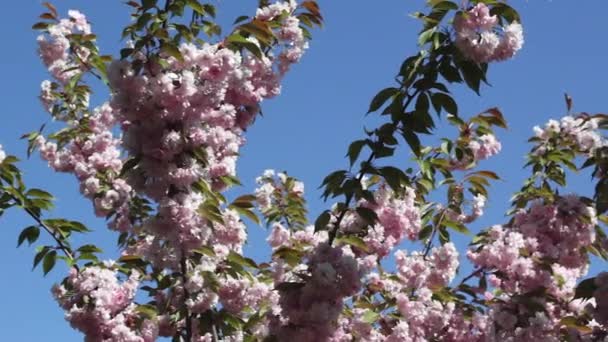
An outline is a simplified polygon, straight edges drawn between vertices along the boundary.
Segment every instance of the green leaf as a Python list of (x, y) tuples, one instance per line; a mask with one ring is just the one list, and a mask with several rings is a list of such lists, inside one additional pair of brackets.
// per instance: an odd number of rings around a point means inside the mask
[(409, 180), (407, 176), (403, 171), (398, 168), (390, 166), (385, 166), (387, 167), (382, 167), (378, 169), (379, 172), (385, 180), (390, 187), (395, 191), (401, 190), (402, 185), (409, 183)]
[(575, 299), (580, 298), (586, 299), (594, 297), (593, 296), (593, 292), (597, 289), (597, 285), (595, 283), (595, 278), (590, 278), (584, 280), (579, 283), (575, 291), (575, 295), (574, 297)]
[(135, 50), (132, 48), (124, 48), (120, 50), (120, 53), (121, 59), (124, 59), (130, 56)]
[(299, 264), (303, 256), (303, 252), (287, 247), (282, 247), (278, 249), (273, 253), (273, 258), (279, 258), (283, 260), (292, 267), (294, 267)]
[(216, 255), (212, 248), (208, 246), (203, 246), (193, 250), (193, 252), (198, 253), (196, 254), (204, 255), (208, 256), (213, 257)]
[(248, 194), (250, 195), (243, 195), (235, 199), (232, 203), (232, 205), (237, 207), (244, 208), (253, 208), (254, 206), (252, 202), (256, 200), (256, 196)]
[(378, 217), (375, 211), (371, 209), (364, 207), (357, 207), (356, 210), (357, 214), (363, 219), (365, 220), (367, 224), (372, 225), (378, 220)]
[(224, 223), (223, 222), (223, 216), (220, 210), (217, 205), (215, 205), (209, 200), (207, 200), (207, 201), (199, 206), (198, 211), (202, 216), (212, 222)]
[(444, 287), (434, 291), (433, 294), (434, 299), (436, 299), (444, 303), (451, 302), (455, 300), (456, 298), (449, 288)]
[(131, 157), (124, 163), (122, 168), (119, 174), (121, 176), (123, 176), (128, 172), (136, 167), (139, 163), (141, 159), (140, 157)]
[(48, 28), (51, 24), (52, 23), (42, 22), (37, 22), (39, 23), (35, 23), (32, 27), (33, 30), (44, 30), (48, 29)]
[(367, 113), (369, 113), (373, 112), (377, 110), (384, 105), (385, 102), (391, 97), (399, 93), (399, 88), (390, 87), (382, 90), (375, 96), (371, 102)]
[(137, 261), (135, 262), (141, 261), (143, 260), (141, 256), (137, 255), (124, 255), (117, 259), (121, 262), (130, 262)]
[(184, 59), (181, 53), (176, 45), (172, 43), (168, 42), (164, 42), (161, 46), (161, 51), (169, 56), (171, 56), (175, 58), (180, 62), (184, 60)]
[(203, 8), (206, 13), (213, 18), (217, 17), (216, 16), (216, 10), (214, 6), (210, 4), (203, 4)]
[(484, 176), (482, 177), (490, 178), (495, 180), (499, 180), (500, 178), (495, 172), (484, 170), (480, 171), (477, 171), (469, 174), (468, 176), (475, 175)]
[(560, 324), (572, 329), (576, 329), (578, 331), (583, 334), (588, 334), (592, 332), (593, 330), (584, 322), (578, 321), (580, 320), (573, 316), (566, 316), (568, 317), (564, 317), (560, 320)]
[(368, 248), (365, 242), (362, 238), (359, 237), (354, 235), (344, 235), (335, 240), (340, 243), (352, 246), (363, 251), (364, 252), (369, 252)]
[(88, 245), (84, 245), (78, 248), (77, 251), (81, 253), (103, 253), (103, 250), (96, 246), (91, 244), (86, 244)]
[(35, 197), (43, 199), (51, 200), (53, 199), (53, 195), (45, 191), (40, 189), (32, 188), (26, 192), (26, 196), (29, 197)]
[(458, 5), (450, 1), (440, 1), (433, 5), (433, 10), (451, 10), (458, 9)]
[(467, 235), (471, 235), (471, 233), (469, 229), (461, 223), (449, 220), (448, 220), (444, 218), (442, 222), (444, 226), (448, 227), (460, 233), (466, 234)]
[(53, 250), (52, 250), (44, 256), (43, 265), (43, 271), (44, 275), (48, 274), (54, 267), (56, 263), (57, 255), (57, 251)]
[(158, 314), (157, 311), (155, 307), (151, 305), (138, 305), (135, 310), (137, 312), (144, 315), (146, 318), (155, 320)]
[(439, 115), (439, 110), (436, 109), (439, 107), (443, 108), (448, 114), (458, 115), (458, 107), (456, 103), (452, 97), (447, 94), (441, 93), (434, 93), (431, 100)]
[[(419, 110), (414, 111), (411, 115), (406, 116), (403, 121), (405, 127), (412, 132), (426, 134), (430, 134), (432, 129), (434, 129), (435, 125), (431, 115), (429, 114), (428, 109), (423, 111)], [(423, 96), (426, 97), (426, 95)]]
[(156, 6), (157, 0), (142, 0), (143, 11), (144, 10), (146, 10), (152, 8)]
[(412, 131), (408, 129), (403, 129), (402, 131), (402, 135), (410, 147), (412, 151), (415, 155), (419, 157), (420, 155), (421, 144), (420, 140), (416, 134)]
[(328, 230), (327, 229), (327, 227), (329, 223), (331, 218), (331, 214), (329, 210), (326, 210), (316, 219), (315, 224), (315, 232)]
[(450, 242), (450, 236), (449, 231), (444, 227), (442, 227), (438, 230), (439, 234), (439, 239), (442, 245), (448, 242)]
[(381, 318), (380, 314), (370, 310), (369, 310), (365, 312), (361, 318), (361, 321), (370, 324), (372, 324), (376, 322)]
[(36, 267), (44, 257), (50, 250), (50, 247), (46, 246), (45, 246), (38, 249), (33, 261), (33, 265), (32, 270), (36, 268)]
[(263, 58), (263, 53), (259, 46), (253, 42), (248, 40), (240, 34), (235, 33), (230, 36), (226, 39), (226, 42), (235, 46), (240, 50), (242, 48), (246, 49), (258, 58)]
[(429, 29), (425, 31), (424, 31), (419, 35), (418, 42), (419, 45), (422, 46), (424, 45), (431, 40), (431, 38), (436, 31), (436, 27), (433, 27)]
[(237, 211), (239, 214), (244, 216), (248, 218), (254, 222), (259, 225), (261, 224), (260, 218), (250, 209), (248, 208), (244, 208), (231, 205), (229, 208)]
[(254, 37), (263, 44), (270, 45), (274, 39), (274, 34), (269, 25), (269, 23), (257, 19), (253, 19), (252, 21), (241, 25), (238, 27), (239, 31), (242, 31), (246, 34), (252, 35)]
[(257, 264), (252, 259), (248, 258), (245, 257), (239, 254), (234, 252), (229, 252), (231, 253), (227, 256), (227, 260), (234, 263), (244, 267), (257, 268), (258, 268)]
[(233, 25), (236, 25), (242, 22), (247, 20), (250, 17), (246, 16), (240, 16), (238, 17), (237, 17), (233, 23)]
[(351, 143), (348, 149), (348, 151), (347, 155), (349, 159), (351, 165), (351, 167), (354, 163), (358, 158), (362, 149), (368, 142), (368, 140), (358, 140)]
[(430, 225), (428, 225), (421, 229), (418, 235), (418, 239), (421, 240), (425, 240), (430, 237), (431, 233), (432, 235), (433, 227)]
[(430, 106), (429, 105), (429, 99), (426, 93), (422, 92), (423, 93), (419, 94), (416, 101), (415, 110), (419, 112), (428, 112)]
[(187, 4), (197, 13), (201, 15), (205, 15), (205, 11), (202, 5), (196, 0), (187, 0)]
[(470, 61), (463, 61), (459, 63), (459, 67), (466, 84), (467, 84), (469, 88), (473, 90), (479, 95), (480, 91), (481, 81), (485, 79), (485, 74), (482, 70), (477, 64)]
[(30, 245), (35, 242), (38, 238), (40, 234), (40, 230), (38, 226), (30, 226), (26, 228), (20, 233), (20, 234), (18, 238), (18, 248), (27, 238), (27, 240), (29, 244)]

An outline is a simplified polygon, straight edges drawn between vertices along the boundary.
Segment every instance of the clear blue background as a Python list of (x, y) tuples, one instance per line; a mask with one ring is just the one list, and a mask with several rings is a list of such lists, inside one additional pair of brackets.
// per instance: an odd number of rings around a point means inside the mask
[[(281, 97), (264, 103), (264, 115), (247, 134), (249, 142), (243, 150), (239, 165), (239, 175), (245, 185), (241, 192), (253, 191), (255, 177), (268, 167), (286, 171), (305, 181), (312, 219), (329, 204), (320, 202), (317, 187), (327, 173), (348, 166), (344, 155), (349, 142), (362, 136), (364, 123), (373, 128), (374, 118), (363, 118), (369, 101), (378, 90), (390, 85), (404, 57), (414, 52), (419, 23), (407, 15), (417, 9), (408, 1), (320, 1), (326, 20), (326, 28), (315, 32), (311, 48), (299, 65), (295, 66), (285, 81)], [(474, 114), (488, 107), (499, 106), (508, 118), (510, 129), (498, 133), (503, 142), (503, 152), (483, 166), (497, 170), (505, 180), (494, 186), (485, 217), (473, 226), (474, 230), (503, 221), (509, 198), (530, 171), (522, 169), (524, 155), (530, 147), (525, 143), (533, 125), (542, 124), (551, 117), (561, 117), (564, 112), (563, 92), (573, 95), (576, 110), (594, 112), (608, 111), (606, 81), (608, 77), (605, 14), (608, 10), (606, 0), (550, 1), (511, 1), (522, 13), (526, 40), (525, 48), (513, 61), (492, 65), (490, 75), (491, 87), (485, 87), (481, 98), (460, 88), (454, 90), (463, 115)], [(30, 272), (34, 247), (15, 248), (19, 230), (32, 222), (21, 213), (10, 213), (0, 220), (0, 268), (4, 271), (0, 283), (3, 307), (0, 311), (1, 341), (79, 341), (83, 338), (70, 328), (49, 292), (50, 286), (64, 276), (66, 270), (60, 267), (43, 279), (40, 270)], [(36, 54), (35, 33), (29, 29), (42, 10), (41, 1), (23, 0), (4, 4), (0, 30), (4, 37), (0, 65), (1, 76), (0, 93), (2, 119), (0, 142), (6, 150), (21, 157), (25, 154), (25, 142), (17, 140), (21, 134), (35, 129), (48, 120), (37, 100), (39, 84), (47, 76)], [(71, 176), (54, 174), (35, 156), (21, 164), (28, 185), (48, 189), (58, 197), (55, 216), (81, 220), (96, 231), (86, 237), (105, 247), (108, 258), (116, 257), (115, 237), (105, 229), (104, 222), (93, 218), (90, 204), (79, 196), (76, 183)], [(56, 0), (60, 13), (65, 14), (69, 8), (79, 9), (88, 15), (104, 53), (116, 53), (120, 47), (120, 31), (129, 21), (128, 8), (117, 0), (92, 1)], [(251, 14), (257, 1), (217, 1), (221, 20), (228, 23), (239, 14)], [(268, 257), (263, 228), (251, 225), (247, 252), (259, 259)], [(571, 179), (570, 189), (583, 190), (590, 194), (590, 180), (587, 174)], [(591, 271), (593, 275), (606, 266), (595, 261)], [(106, 94), (102, 93), (93, 98), (94, 105), (102, 102)], [(401, 152), (399, 164), (406, 163), (409, 157)]]

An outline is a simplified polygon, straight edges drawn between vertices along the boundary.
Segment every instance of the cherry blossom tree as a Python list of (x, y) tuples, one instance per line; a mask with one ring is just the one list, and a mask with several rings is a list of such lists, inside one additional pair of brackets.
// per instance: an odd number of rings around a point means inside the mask
[[(55, 132), (42, 129), (26, 134), (28, 154), (37, 153), (54, 171), (72, 174), (79, 181), (81, 194), (90, 200), (95, 215), (106, 219), (109, 230), (116, 235), (121, 252), (116, 261), (99, 260), (100, 249), (92, 243), (74, 247), (70, 237), (90, 231), (82, 222), (48, 217), (54, 200), (49, 192), (24, 185), (16, 158), (0, 150), (1, 209), (23, 209), (34, 222), (19, 233), (18, 244), (42, 242), (33, 261), (48, 274), (59, 260), (69, 265), (69, 275), (51, 290), (71, 326), (84, 334), (85, 341), (148, 342), (165, 336), (175, 341), (599, 341), (608, 340), (608, 273), (585, 279), (592, 254), (608, 260), (608, 241), (602, 225), (608, 222), (608, 145), (602, 131), (608, 126), (608, 115), (575, 112), (567, 95), (565, 116), (534, 129), (526, 165), (532, 173), (513, 197), (509, 220), (472, 234), (468, 226), (483, 214), (492, 181), (500, 179), (496, 172), (480, 168), (480, 162), (501, 152), (494, 130), (508, 127), (504, 114), (497, 108), (486, 109), (475, 115), (462, 114), (448, 87), (461, 83), (479, 95), (488, 78), (490, 64), (513, 58), (524, 45), (524, 27), (517, 11), (503, 1), (427, 1), (427, 11), (413, 14), (422, 22), (418, 51), (405, 59), (392, 85), (374, 95), (367, 113), (380, 116), (382, 123), (347, 148), (349, 167), (331, 173), (321, 182), (327, 209), (309, 223), (304, 184), (286, 173), (268, 170), (257, 179), (258, 188), (242, 190), (235, 167), (247, 131), (260, 112), (262, 101), (280, 95), (282, 78), (309, 48), (310, 29), (322, 25), (323, 17), (316, 1), (260, 1), (257, 13), (237, 18), (227, 35), (215, 22), (215, 6), (195, 0), (129, 1), (133, 20), (123, 31), (124, 47), (118, 56), (104, 55), (96, 45), (96, 36), (85, 15), (71, 9), (63, 19), (51, 3), (34, 28), (39, 30), (39, 54), (51, 78), (42, 82), (40, 99), (44, 109), (64, 127)], [(247, 222), (268, 226), (271, 260), (256, 261), (242, 254), (247, 237)], [(592, 168), (595, 194), (561, 194), (570, 170)], [(107, 85), (107, 102), (92, 108), (89, 101), (93, 81)], [(450, 234), (471, 234), (470, 246), (459, 252)], [(465, 255), (474, 267), (470, 274), (459, 274), (459, 255)], [(413, 157), (408, 169), (392, 165), (395, 155)], [(452, 136), (432, 136), (439, 122), (451, 128)], [(408, 252), (402, 249), (404, 241), (418, 242), (422, 249)], [(231, 202), (224, 195), (229, 188), (241, 193)]]

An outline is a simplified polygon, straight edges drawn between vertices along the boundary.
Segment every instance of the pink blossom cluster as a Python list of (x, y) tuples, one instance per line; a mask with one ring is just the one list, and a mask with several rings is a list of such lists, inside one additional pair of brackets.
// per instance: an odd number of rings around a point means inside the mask
[(524, 42), (522, 25), (517, 22), (513, 22), (505, 26), (498, 25), (498, 18), (494, 15), (490, 15), (490, 10), (486, 4), (479, 3), (466, 12), (458, 14), (454, 20), (454, 27), (456, 36), (455, 43), (458, 48), (466, 58), (478, 63), (486, 63), (494, 61), (502, 61), (513, 57), (522, 47)]
[(128, 231), (131, 227), (128, 202), (131, 196), (131, 186), (118, 176), (123, 166), (120, 147), (121, 140), (113, 136), (112, 129), (116, 122), (113, 111), (108, 104), (104, 104), (94, 110), (91, 116), (85, 119), (86, 132), (77, 136), (65, 146), (59, 147), (55, 142), (47, 141), (41, 134), (37, 137), (36, 142), (42, 158), (47, 161), (50, 167), (59, 172), (73, 173), (80, 182), (80, 190), (83, 195), (93, 201), (96, 216), (105, 217), (112, 213), (117, 213), (110, 224), (111, 228), (121, 231)]
[(303, 198), (304, 192), (304, 184), (301, 182), (289, 177), (285, 172), (279, 172), (269, 169), (264, 171), (263, 175), (255, 179), (258, 186), (255, 191), (256, 202), (260, 211), (265, 215), (270, 212), (273, 208), (278, 207), (285, 206), (284, 201), (285, 197), (292, 197)]
[[(503, 294), (492, 301), (488, 315), (489, 320), (494, 322), (493, 328), (488, 330), (488, 335), (492, 341), (546, 341), (555, 342), (567, 340), (588, 342), (605, 340), (605, 328), (592, 318), (589, 322), (589, 313), (594, 311), (594, 298), (582, 300), (578, 299), (565, 302), (556, 302), (550, 297), (545, 297), (537, 295), (526, 295), (510, 298)], [(581, 316), (581, 322), (574, 325), (567, 323), (569, 319), (574, 319)]]
[(91, 34), (91, 28), (85, 16), (81, 13), (74, 10), (69, 10), (67, 19), (61, 19), (55, 24), (48, 26), (47, 31), (48, 35), (39, 35), (38, 40), (40, 57), (51, 73), (57, 80), (63, 84), (67, 83), (72, 77), (82, 72), (82, 62), (87, 60), (90, 52), (87, 48), (80, 46), (71, 46), (69, 38), (67, 36), (71, 34)]
[(489, 158), (499, 153), (502, 148), (500, 141), (498, 141), (494, 135), (490, 134), (485, 134), (478, 137), (474, 140), (470, 141), (468, 147), (473, 153), (475, 160), (484, 160)]
[(489, 331), (493, 341), (539, 341), (556, 342), (561, 341), (560, 336), (560, 332), (559, 313), (567, 315), (567, 312), (562, 312), (556, 307), (538, 298), (530, 297), (532, 300), (541, 301), (536, 304), (547, 306), (546, 312), (529, 310), (525, 305), (511, 303), (494, 305), (493, 309), (489, 313), (490, 320), (494, 322), (495, 328)]
[(581, 249), (593, 243), (595, 239), (595, 225), (597, 220), (593, 209), (582, 202), (578, 196), (570, 195), (561, 198), (556, 204), (535, 203), (527, 210), (523, 210), (516, 214), (510, 226), (494, 226), (487, 232), (490, 242), (475, 250), (469, 251), (468, 255), (473, 263), (486, 269), (499, 271), (502, 276), (495, 280), (495, 285), (508, 293), (527, 293), (544, 287), (553, 295), (560, 298), (567, 298), (573, 294), (576, 279), (584, 275), (587, 270), (588, 257)]
[[(267, 240), (275, 252), (271, 265), (275, 285), (280, 295), (278, 305), (269, 316), (269, 333), (281, 340), (307, 341), (328, 340), (334, 335), (339, 322), (343, 320), (341, 314), (346, 299), (360, 291), (362, 278), (369, 268), (362, 265), (361, 259), (356, 257), (349, 245), (331, 246), (327, 243), (328, 236), (326, 231), (314, 232), (314, 227), (310, 226), (303, 230), (289, 231), (281, 223), (275, 223), (271, 233)], [(300, 261), (295, 265), (281, 255), (285, 251), (292, 251), (303, 255)]]
[[(490, 313), (491, 319), (499, 323), (500, 328), (497, 333), (500, 339), (509, 340), (533, 340), (540, 337), (547, 338), (554, 336), (554, 340), (558, 340), (560, 325), (559, 319), (569, 314), (568, 303), (573, 297), (577, 280), (586, 274), (588, 267), (588, 258), (585, 248), (595, 242), (595, 226), (597, 222), (594, 209), (585, 204), (577, 195), (562, 196), (556, 203), (535, 203), (528, 209), (519, 211), (508, 226), (495, 226), (490, 229), (480, 246), (467, 252), (469, 259), (478, 267), (492, 273), (488, 278), (490, 284), (500, 290), (500, 295), (493, 300)], [(545, 312), (531, 310), (521, 299), (532, 301), (541, 301), (536, 304), (546, 308)], [(548, 302), (547, 299), (529, 294), (545, 290), (556, 302)], [(526, 322), (521, 322), (522, 317), (527, 317)]]
[[(345, 240), (337, 239), (335, 247), (327, 245), (327, 231), (315, 233), (313, 227), (298, 231), (291, 232), (279, 223), (274, 224), (268, 241), (275, 252), (272, 265), (274, 279), (280, 293), (280, 315), (271, 320), (271, 333), (281, 340), (309, 341), (313, 340), (346, 341), (353, 336), (363, 337), (371, 341), (373, 335), (379, 339), (385, 336), (362, 317), (366, 314), (363, 310), (356, 311), (360, 317), (343, 316), (342, 309), (346, 300), (362, 290), (362, 278), (377, 267), (379, 258), (387, 255), (393, 247), (406, 238), (415, 239), (421, 227), (420, 211), (415, 202), (415, 192), (408, 187), (398, 194), (385, 185), (379, 185), (375, 190), (374, 202), (362, 201), (359, 206), (375, 212), (378, 217), (378, 223), (368, 229), (363, 242), (368, 246), (363, 249), (351, 245)], [(429, 258), (437, 267), (426, 275), (437, 282), (446, 281), (453, 276), (457, 266), (457, 254), (448, 244), (445, 248), (435, 249)], [(354, 211), (345, 214), (341, 231), (345, 235), (362, 233), (366, 225), (364, 220)], [(298, 251), (305, 256), (300, 264), (294, 265), (281, 257), (282, 253), (291, 250)], [(274, 191), (275, 186), (269, 186), (267, 191), (257, 191), (258, 198), (264, 198)], [(264, 184), (271, 184), (267, 180), (272, 180), (274, 176), (270, 171), (259, 180)], [(404, 289), (405, 285), (394, 284), (395, 289)], [(263, 204), (269, 201), (257, 200)]]
[(606, 145), (606, 141), (598, 131), (598, 127), (599, 119), (595, 118), (587, 118), (581, 117), (565, 116), (558, 121), (553, 119), (548, 121), (543, 128), (536, 126), (534, 128), (535, 135), (540, 141), (533, 153), (540, 155), (544, 154), (547, 150), (551, 141), (560, 143), (575, 148), (577, 152), (585, 153), (591, 155), (596, 149)]
[[(351, 314), (341, 316), (339, 323), (330, 341), (350, 341), (354, 340), (373, 341), (423, 341), (436, 340), (459, 341), (484, 341), (487, 324), (487, 317), (479, 313), (474, 314), (472, 319), (466, 319), (462, 310), (453, 303), (444, 303), (433, 296), (434, 292), (440, 290), (451, 282), (455, 275), (459, 264), (457, 251), (451, 242), (439, 247), (433, 248), (427, 256), (419, 252), (415, 252), (408, 256), (404, 251), (396, 251), (397, 273), (369, 273), (365, 278), (369, 298), (374, 298), (380, 294), (386, 300), (395, 302), (396, 310), (389, 314), (377, 314), (361, 308), (352, 308)], [(375, 316), (374, 320), (369, 319)]]
[(139, 275), (135, 270), (125, 282), (120, 282), (116, 271), (107, 268), (96, 266), (91, 266), (79, 271), (73, 269), (62, 285), (56, 285), (53, 290), (54, 296), (66, 312), (66, 318), (74, 328), (84, 333), (88, 342), (150, 342), (155, 341), (158, 333), (158, 327), (154, 321), (140, 317), (133, 300), (139, 284)]
[(266, 240), (273, 250), (283, 247), (290, 247), (292, 235), (292, 233), (279, 223), (275, 223), (272, 227), (271, 232)]
[[(128, 204), (131, 188), (124, 180), (117, 178), (123, 165), (120, 148), (121, 141), (113, 136), (112, 129), (117, 122), (112, 109), (108, 104), (104, 104), (85, 116), (79, 123), (71, 122), (68, 129), (73, 131), (75, 137), (59, 147), (57, 143), (48, 141), (40, 134), (35, 142), (43, 157), (55, 171), (73, 173), (79, 180), (81, 193), (93, 201), (96, 215), (102, 217), (114, 214), (114, 218), (110, 223), (111, 228), (125, 232), (131, 228)], [(49, 71), (60, 83), (64, 84), (74, 76), (84, 71), (83, 64), (91, 52), (85, 47), (72, 45), (68, 36), (72, 34), (91, 35), (91, 28), (83, 14), (74, 10), (69, 10), (68, 17), (48, 26), (46, 35), (40, 35), (38, 39), (40, 56)], [(45, 79), (41, 85), (42, 91), (40, 97), (44, 107), (50, 112), (56, 99), (54, 92), (57, 84)], [(81, 102), (84, 106), (88, 106), (88, 92), (84, 92)]]
[[(283, 22), (279, 30), (277, 37), (285, 47), (280, 53), (278, 57), (279, 62), (278, 66), (279, 70), (282, 74), (289, 70), (290, 65), (299, 62), (304, 52), (308, 47), (308, 42), (299, 26), (300, 22), (298, 18), (294, 16), (288, 16)], [(283, 2), (278, 2), (257, 10), (256, 19), (266, 21), (272, 21), (284, 14), (290, 14), (295, 11), (297, 4), (295, 0), (290, 0)]]
[(220, 280), (219, 301), (224, 309), (233, 314), (239, 316), (244, 316), (246, 312), (254, 312), (261, 307), (276, 307), (278, 304), (279, 296), (272, 286), (266, 283), (247, 278), (241, 278), (227, 277)]
[(480, 161), (485, 160), (499, 153), (502, 149), (502, 145), (495, 135), (487, 133), (479, 136), (475, 135), (466, 142), (464, 146), (470, 153), (465, 154), (460, 160), (451, 156), (450, 163), (450, 169), (455, 170), (464, 170), (470, 168)]
[[(53, 93), (53, 86), (51, 81), (49, 80), (44, 80), (41, 84), (41, 92), (39, 98), (44, 108), (49, 112), (53, 111), (52, 110), (53, 105), (56, 99)], [(87, 102), (88, 105), (88, 99), (86, 102)]]
[[(274, 252), (286, 249), (296, 250), (304, 255), (312, 254), (315, 247), (327, 242), (328, 236), (326, 231), (315, 232), (314, 226), (309, 226), (302, 230), (291, 231), (286, 228), (280, 223), (273, 224), (271, 232), (267, 239), (267, 241)], [(277, 284), (285, 282), (296, 282), (302, 279), (297, 275), (308, 268), (304, 260), (294, 266), (290, 264), (280, 256), (274, 255), (271, 264), (273, 280)]]
[[(378, 218), (377, 223), (372, 227), (368, 229), (364, 240), (369, 250), (370, 254), (377, 255), (378, 258), (382, 258), (388, 255), (392, 249), (405, 239), (415, 240), (421, 228), (421, 216), (419, 207), (415, 204), (416, 196), (414, 189), (407, 187), (402, 193), (398, 193), (390, 189), (385, 183), (378, 186), (374, 193), (374, 202), (361, 201), (360, 205), (373, 210), (376, 214)], [(361, 230), (364, 225), (362, 219), (357, 217), (357, 213), (350, 213), (346, 218), (344, 224), (344, 230), (351, 233)]]
[(277, 2), (261, 8), (258, 8), (256, 12), (256, 18), (263, 21), (270, 21), (277, 17), (281, 16), (284, 13), (290, 14), (296, 9), (297, 5), (296, 0), (290, 0), (288, 1)]
[[(201, 336), (198, 320), (193, 326), (194, 333), (192, 339), (193, 342), (213, 342), (217, 340), (212, 333), (205, 333)], [(239, 330), (234, 332), (234, 334), (230, 335), (224, 335), (221, 340), (223, 342), (240, 342), (244, 341), (244, 335), (243, 331)]]
[(418, 290), (415, 298), (410, 298), (407, 294), (401, 293), (396, 296), (398, 311), (402, 317), (388, 340), (398, 341), (402, 338), (418, 341), (430, 340), (434, 337), (439, 337), (443, 328), (447, 326), (455, 309), (455, 303), (443, 303), (432, 298), (432, 291), (427, 288), (422, 288)]
[(445, 244), (440, 247), (433, 248), (426, 258), (422, 252), (413, 252), (409, 257), (405, 252), (400, 250), (395, 253), (397, 268), (397, 274), (403, 287), (407, 289), (417, 289), (425, 287), (432, 289), (440, 288), (448, 285), (455, 275), (459, 266), (458, 253), (454, 244), (450, 242)]
[(433, 341), (476, 342), (501, 341), (491, 338), (491, 323), (486, 315), (478, 312), (466, 313), (453, 303), (446, 303), (433, 299), (431, 291), (425, 288), (417, 297), (409, 297), (405, 294), (398, 294), (397, 305), (398, 309), (392, 315), (378, 318), (378, 322), (370, 323), (368, 316), (372, 311), (353, 307), (351, 315), (341, 317), (338, 326), (328, 341), (337, 342), (363, 341), (378, 342), (416, 342)]
[[(505, 296), (500, 297), (491, 306), (488, 316), (489, 320), (493, 322), (494, 329), (488, 330), (488, 337), (491, 337), (491, 341), (545, 341), (556, 342), (565, 340), (590, 342), (595, 341), (605, 341), (607, 329), (592, 317), (595, 311), (595, 298), (582, 300), (578, 299), (572, 300), (566, 305), (560, 305), (539, 296), (523, 296), (518, 300), (511, 300)], [(565, 323), (570, 319), (576, 319), (577, 316), (583, 318), (576, 326)], [(533, 309), (542, 306), (543, 310)], [(585, 325), (584, 322), (590, 319)]]
[(353, 254), (342, 248), (330, 246), (326, 243), (320, 242), (307, 258), (307, 274), (305, 283), (297, 282), (286, 282), (279, 285), (280, 296), (279, 303), (281, 311), (280, 316), (271, 321), (270, 332), (280, 340), (301, 341), (321, 341), (326, 340), (332, 335), (343, 308), (345, 299), (360, 291), (362, 273)]
[(192, 191), (192, 184), (200, 180), (208, 181), (217, 191), (225, 188), (224, 177), (231, 177), (235, 175), (236, 160), (241, 146), (244, 142), (243, 133), (259, 110), (259, 104), (263, 99), (275, 96), (280, 92), (281, 71), (275, 71), (275, 60), (268, 57), (258, 58), (223, 48), (221, 44), (197, 46), (183, 43), (179, 48), (183, 58), (183, 62), (168, 56), (166, 67), (154, 66), (136, 74), (127, 61), (116, 61), (109, 68), (109, 79), (114, 93), (111, 104), (124, 130), (123, 145), (131, 155), (140, 159), (138, 167), (129, 173), (128, 183), (137, 191), (145, 194), (159, 203), (159, 215), (146, 224), (148, 231), (158, 239), (172, 242), (176, 253), (211, 243), (223, 243), (238, 252), (245, 239), (244, 229), (236, 216), (229, 213), (223, 214), (228, 222), (215, 228), (216, 234), (212, 238), (211, 227), (196, 210), (206, 200)]
[[(377, 266), (375, 257), (370, 266), (366, 260), (370, 255), (356, 255), (350, 246), (330, 247), (325, 243), (326, 234), (313, 234), (312, 227), (306, 231), (290, 232), (276, 223), (268, 240), (278, 256), (284, 248), (303, 248), (309, 261), (294, 267), (286, 265), (280, 257), (274, 257), (275, 283), (279, 283), (281, 312), (279, 319), (271, 320), (271, 332), (281, 340), (310, 341), (314, 340), (335, 341), (350, 341), (359, 339), (367, 341), (423, 341), (444, 336), (454, 336), (454, 341), (483, 341), (486, 317), (478, 313), (473, 323), (466, 320), (462, 311), (452, 303), (445, 304), (433, 297), (433, 292), (447, 286), (455, 276), (459, 264), (457, 251), (452, 243), (434, 248), (426, 255), (417, 251), (408, 256), (402, 250), (396, 253), (397, 270), (395, 274), (369, 272)], [(379, 294), (387, 298), (394, 298), (399, 316), (397, 320), (357, 307), (343, 309), (348, 297), (358, 294), (361, 290)], [(369, 319), (371, 314), (378, 316), (379, 326)], [(307, 274), (305, 283), (301, 282), (302, 274)], [(348, 271), (340, 264), (346, 261)]]
[(397, 268), (396, 274), (397, 282), (377, 276), (369, 277), (370, 285), (385, 291), (385, 296), (394, 296), (398, 312), (400, 316), (392, 330), (386, 334), (386, 341), (422, 341), (440, 337), (455, 313), (455, 303), (442, 303), (433, 297), (433, 291), (446, 286), (451, 282), (455, 275), (459, 266), (458, 253), (452, 243), (447, 243), (440, 247), (433, 248), (427, 256), (421, 252), (415, 252), (408, 256), (405, 252), (400, 250), (395, 253)]
[[(246, 57), (244, 61), (238, 52), (209, 45), (199, 48), (188, 43), (179, 47), (184, 57), (184, 63), (169, 57), (170, 66), (163, 72), (135, 74), (127, 60), (112, 63), (109, 72), (110, 82), (114, 92), (112, 103), (125, 133), (124, 146), (131, 155), (141, 158), (140, 167), (131, 173), (129, 181), (139, 191), (156, 200), (160, 200), (168, 194), (170, 188), (183, 191), (188, 190), (190, 185), (202, 178), (213, 180), (217, 189), (223, 188), (221, 177), (234, 175), (237, 153), (243, 142), (242, 131), (250, 123), (252, 106), (257, 107), (257, 103), (264, 97), (275, 95), (279, 92), (277, 80), (272, 71), (270, 61)], [(209, 165), (205, 167), (197, 158), (201, 152)]]
[(439, 210), (445, 210), (445, 214), (448, 219), (458, 223), (464, 223), (468, 224), (474, 221), (483, 215), (487, 199), (483, 194), (477, 194), (473, 196), (470, 206), (471, 211), (468, 215), (462, 212), (458, 212), (450, 208), (444, 208), (438, 204)]

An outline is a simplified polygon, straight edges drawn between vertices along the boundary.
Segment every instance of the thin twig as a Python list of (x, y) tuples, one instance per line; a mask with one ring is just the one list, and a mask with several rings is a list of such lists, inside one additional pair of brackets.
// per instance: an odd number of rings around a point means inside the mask
[[(54, 229), (45, 224), (41, 218), (34, 212), (30, 209), (22, 206), (22, 207), (27, 214), (37, 222), (39, 226), (43, 228), (55, 241), (60, 249), (70, 261), (74, 263), (74, 268), (78, 269), (78, 266), (74, 262), (75, 260), (73, 253), (69, 247), (65, 245), (63, 241), (57, 237)], [(16, 203), (22, 202), (12, 195), (9, 194)]]
[(184, 301), (185, 321), (186, 319), (185, 325), (186, 341), (191, 342), (193, 334), (192, 323), (189, 310), (187, 305), (186, 305), (185, 301), (188, 300), (190, 295), (188, 290), (186, 284), (188, 280), (187, 275), (187, 262), (186, 257), (184, 251), (182, 251), (181, 266), (181, 271), (184, 294)]
[(218, 335), (217, 329), (215, 323), (216, 322), (212, 322), (212, 328), (213, 342), (218, 342), (220, 341)]
[(430, 252), (434, 238), (439, 227), (443, 221), (445, 214), (448, 209), (447, 208), (442, 211), (442, 213), (440, 217), (439, 217), (438, 221), (433, 229), (432, 233), (425, 247), (423, 258), (425, 261), (427, 257)]
[(464, 278), (463, 279), (459, 284), (458, 287), (459, 287), (465, 283), (467, 281), (476, 276), (483, 271), (483, 268), (479, 268), (475, 270), (471, 273), (471, 274)]
[(86, 68), (87, 72), (88, 72), (92, 75), (98, 79), (102, 81), (104, 80), (102, 76), (97, 74), (91, 66), (83, 60), (73, 48), (70, 48), (70, 50), (80, 64)]

